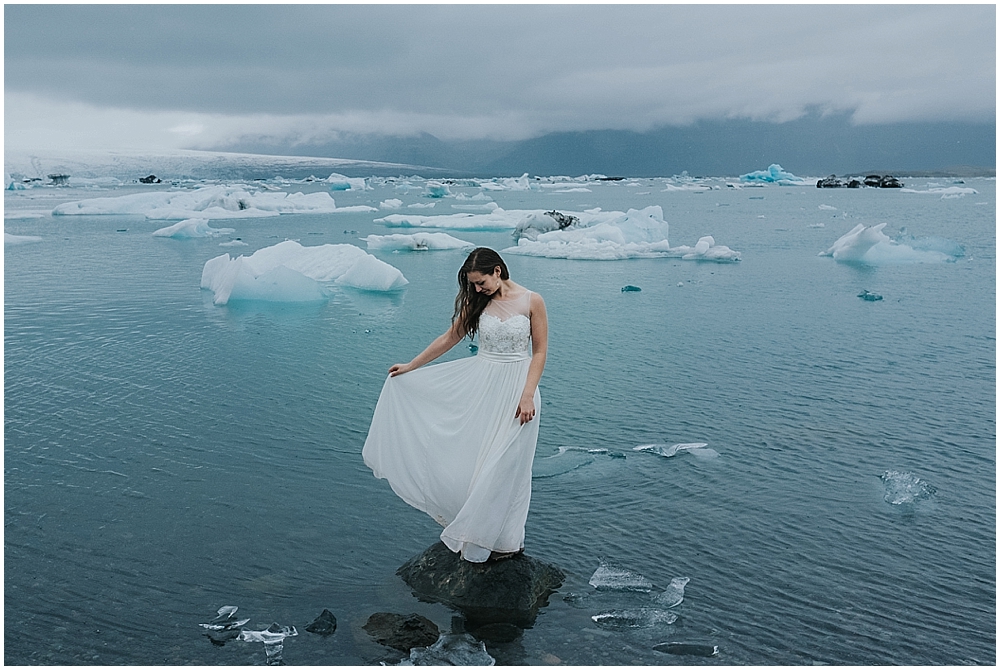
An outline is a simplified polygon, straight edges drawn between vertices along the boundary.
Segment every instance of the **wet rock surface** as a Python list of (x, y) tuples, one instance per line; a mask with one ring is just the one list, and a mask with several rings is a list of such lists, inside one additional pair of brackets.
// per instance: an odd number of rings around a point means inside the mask
[(328, 609), (324, 609), (322, 613), (312, 622), (306, 626), (305, 631), (325, 636), (334, 633), (337, 627), (337, 621), (335, 616)]
[(412, 648), (428, 647), (437, 642), (440, 636), (440, 632), (436, 624), (425, 617), (417, 614), (402, 615), (394, 613), (379, 612), (371, 615), (363, 628), (378, 643), (403, 652), (409, 652)]
[(548, 596), (561, 585), (565, 575), (559, 568), (521, 553), (511, 558), (483, 563), (471, 563), (463, 560), (441, 543), (437, 543), (401, 566), (397, 573), (419, 598), (432, 602), (438, 602), (457, 610), (465, 616), (467, 629), (471, 631), (491, 623), (507, 623), (524, 628), (531, 626), (540, 608), (547, 604)]

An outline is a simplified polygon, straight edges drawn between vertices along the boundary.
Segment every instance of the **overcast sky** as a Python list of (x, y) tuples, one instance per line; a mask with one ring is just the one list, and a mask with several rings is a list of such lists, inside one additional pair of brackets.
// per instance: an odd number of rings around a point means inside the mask
[(547, 5), (543, 6), (361, 5), (168, 5), (164, 6), (6, 5), (5, 10), (5, 142), (8, 149), (137, 149), (206, 148), (241, 138), (270, 137), (288, 142), (319, 143), (339, 132), (402, 134), (426, 132), (443, 139), (523, 139), (554, 131), (615, 129), (640, 130), (726, 117), (785, 122), (811, 111), (850, 113), (857, 124), (909, 121), (994, 121), (996, 94), (995, 5), (685, 6)]

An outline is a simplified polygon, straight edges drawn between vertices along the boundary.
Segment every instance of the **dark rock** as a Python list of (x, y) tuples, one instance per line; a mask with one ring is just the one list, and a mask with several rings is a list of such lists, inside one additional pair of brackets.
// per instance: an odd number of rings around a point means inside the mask
[(864, 290), (856, 296), (866, 301), (879, 301), (883, 300), (883, 296), (879, 294), (870, 292), (868, 290)]
[(479, 627), (472, 631), (472, 635), (477, 639), (490, 643), (509, 643), (518, 639), (523, 633), (523, 629), (515, 625), (508, 623), (491, 623)]
[(879, 187), (882, 179), (882, 175), (867, 175), (864, 179), (864, 185), (868, 187)]
[(161, 183), (162, 180), (158, 179), (156, 176), (151, 174), (146, 177), (139, 178), (138, 181), (144, 184), (156, 184)]
[(379, 612), (371, 615), (363, 628), (380, 644), (405, 652), (417, 647), (428, 647), (434, 644), (440, 637), (440, 632), (436, 624), (425, 617), (417, 614), (403, 615), (392, 613)]
[(899, 180), (892, 176), (887, 176), (882, 177), (879, 186), (881, 188), (902, 188), (903, 184)]
[(853, 178), (847, 183), (847, 188), (859, 188), (862, 186), (862, 182), (855, 178)]
[(321, 635), (329, 635), (335, 632), (337, 627), (337, 622), (336, 618), (328, 609), (324, 609), (320, 615), (311, 623), (305, 627), (306, 631)]
[(623, 287), (622, 287), (621, 291), (624, 292), (640, 292), (642, 288), (632, 285), (627, 285)]
[(838, 188), (843, 187), (843, 183), (833, 175), (831, 175), (828, 177), (817, 181), (817, 188)]
[(597, 177), (596, 181), (604, 181), (606, 182), (611, 181), (615, 182), (624, 180), (624, 177), (611, 177), (604, 176), (600, 177)]
[(719, 654), (718, 645), (684, 643), (676, 642), (668, 642), (655, 645), (654, 650), (669, 654), (708, 657), (712, 657)]
[(53, 185), (67, 185), (71, 176), (67, 174), (49, 174), (48, 177), (51, 181)]
[(396, 572), (420, 599), (441, 603), (459, 611), (466, 617), (468, 630), (473, 630), (490, 623), (509, 623), (525, 628), (532, 626), (540, 608), (545, 606), (549, 595), (560, 586), (565, 576), (559, 568), (521, 553), (505, 560), (472, 563), (464, 560), (441, 543), (436, 543), (400, 567)]

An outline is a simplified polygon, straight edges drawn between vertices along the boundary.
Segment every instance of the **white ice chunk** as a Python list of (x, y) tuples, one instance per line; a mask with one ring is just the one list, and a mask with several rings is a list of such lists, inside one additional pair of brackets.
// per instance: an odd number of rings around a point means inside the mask
[(870, 227), (860, 224), (837, 240), (832, 247), (818, 255), (831, 256), (837, 261), (875, 265), (899, 263), (933, 263), (953, 261), (965, 253), (961, 246), (942, 238), (926, 238), (929, 242), (923, 243), (913, 239), (907, 239), (907, 243), (896, 242), (882, 232), (886, 222)]
[(909, 472), (887, 471), (880, 477), (885, 487), (884, 501), (892, 505), (909, 504), (929, 498), (936, 493), (936, 488), (932, 486), (914, 474)]
[(407, 206), (408, 208), (415, 209), (430, 209), (435, 207), (437, 203), (433, 202), (427, 203), (414, 203)]
[(42, 242), (44, 238), (37, 236), (30, 236), (14, 235), (4, 232), (4, 242), (5, 246), (12, 245), (18, 245)]
[(454, 237), (445, 233), (435, 233), (419, 232), (411, 234), (369, 235), (364, 239), (369, 250), (428, 250), (461, 249), (475, 246), (474, 244)]
[(331, 191), (364, 190), (368, 188), (365, 178), (351, 178), (338, 173), (332, 173), (326, 180)]
[(444, 215), (426, 216), (414, 214), (394, 214), (373, 220), (377, 223), (382, 223), (391, 227), (409, 227), (491, 231), (514, 229), (518, 224), (525, 212), (519, 211), (507, 212), (503, 209), (497, 208), (491, 212), (483, 214), (459, 213)]
[(433, 181), (428, 181), (425, 186), (425, 192), (424, 196), (430, 198), (442, 198), (452, 196), (448, 185)]
[(664, 591), (653, 596), (653, 601), (659, 606), (665, 608), (670, 608), (674, 607), (682, 602), (684, 598), (684, 587), (691, 580), (687, 577), (678, 577), (672, 579), (669, 585)]
[(376, 291), (394, 290), (408, 283), (398, 269), (371, 256), (358, 247), (348, 244), (330, 244), (313, 247), (305, 247), (294, 241), (286, 241), (260, 250), (248, 257), (240, 256), (234, 259), (225, 254), (207, 261), (203, 269), (201, 287), (213, 291), (215, 305), (225, 305), (230, 299), (290, 302), (310, 302), (326, 299), (321, 283), (345, 279), (338, 283)]
[(828, 211), (837, 211), (836, 207), (824, 204), (820, 204), (817, 209)]
[(379, 205), (379, 209), (398, 209), (402, 207), (403, 203), (401, 200), (393, 198), (382, 201)]
[(152, 234), (153, 236), (166, 237), (177, 239), (182, 239), (215, 237), (232, 233), (236, 231), (231, 228), (210, 228), (208, 219), (187, 219), (170, 226), (156, 230)]
[(453, 204), (451, 208), (458, 210), (472, 212), (492, 212), (500, 207), (494, 202), (490, 201), (482, 204), (465, 205), (457, 204)]
[(685, 451), (698, 450), (707, 446), (707, 443), (680, 443), (672, 445), (658, 444), (653, 444), (641, 445), (633, 448), (634, 451), (647, 451), (665, 457), (674, 457), (678, 452)]
[(225, 242), (219, 243), (219, 246), (224, 247), (235, 247), (248, 246), (248, 244), (239, 239), (236, 239)]
[(919, 194), (929, 194), (940, 195), (942, 199), (962, 198), (966, 195), (978, 194), (977, 189), (966, 187), (950, 186), (952, 187), (934, 187), (923, 190), (919, 190), (908, 188), (901, 188), (900, 192), (914, 193)]
[(495, 659), (487, 652), (485, 642), (477, 640), (471, 635), (467, 633), (444, 633), (431, 647), (411, 649), (409, 658), (402, 661), (399, 666), (495, 666)]
[(593, 621), (602, 627), (620, 630), (624, 629), (643, 628), (659, 625), (668, 625), (674, 623), (678, 617), (675, 613), (665, 610), (653, 608), (630, 609), (605, 611), (591, 617)]

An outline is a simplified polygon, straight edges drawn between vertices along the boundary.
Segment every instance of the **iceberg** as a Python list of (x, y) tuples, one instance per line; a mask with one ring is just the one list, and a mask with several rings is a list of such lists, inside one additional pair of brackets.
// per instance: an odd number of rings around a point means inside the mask
[(476, 639), (468, 633), (445, 633), (432, 645), (428, 647), (411, 649), (409, 658), (402, 661), (399, 665), (404, 666), (494, 666), (496, 661), (487, 651), (485, 643)]
[(261, 642), (264, 643), (267, 665), (282, 665), (283, 640), (288, 637), (298, 636), (297, 631), (294, 626), (280, 626), (276, 623), (273, 624), (263, 631), (241, 631), (238, 637), (240, 641)]
[(369, 250), (434, 250), (457, 249), (475, 247), (473, 243), (467, 242), (444, 233), (432, 233), (421, 232), (412, 234), (369, 235), (364, 239)]
[(424, 196), (430, 198), (442, 198), (452, 196), (448, 186), (438, 182), (431, 181), (426, 183)]
[(964, 254), (964, 247), (943, 238), (915, 238), (903, 236), (900, 241), (891, 240), (882, 230), (888, 224), (882, 223), (871, 227), (859, 224), (836, 241), (830, 248), (818, 255), (832, 257), (837, 261), (872, 265), (900, 263), (926, 263), (953, 262)]
[(121, 196), (89, 199), (61, 204), (51, 211), (53, 215), (145, 215), (147, 219), (158, 220), (254, 218), (278, 216), (282, 214), (365, 212), (378, 211), (370, 206), (337, 207), (333, 198), (326, 192), (288, 194), (284, 192), (250, 192), (240, 186), (210, 186), (188, 191), (159, 191)]
[(210, 228), (208, 219), (187, 219), (173, 225), (156, 230), (152, 234), (153, 236), (164, 237), (168, 237), (176, 239), (183, 239), (213, 237), (234, 233), (236, 229), (228, 228)]
[(382, 201), (379, 205), (379, 209), (398, 209), (402, 207), (403, 203), (402, 201), (398, 199), (393, 198)]
[(886, 471), (880, 476), (885, 488), (884, 501), (892, 505), (911, 504), (932, 497), (936, 492), (936, 488), (912, 473), (908, 472)]
[(14, 235), (4, 232), (4, 245), (7, 246), (18, 245), (42, 242), (44, 238), (37, 236), (30, 236)]
[(332, 173), (326, 180), (331, 191), (364, 190), (368, 188), (365, 178), (351, 178), (338, 173)]
[(740, 253), (722, 245), (717, 245), (711, 236), (702, 237), (695, 247), (682, 246), (670, 247), (668, 239), (669, 225), (664, 221), (661, 206), (652, 206), (639, 210), (631, 209), (626, 212), (603, 212), (596, 210), (560, 215), (577, 218), (579, 222), (560, 229), (556, 217), (535, 212), (528, 213), (517, 226), (515, 233), (521, 233), (516, 246), (505, 249), (506, 253), (521, 255), (582, 260), (612, 260), (673, 257), (688, 260), (705, 260), (727, 262), (740, 260)]
[(785, 182), (792, 183), (804, 183), (804, 179), (797, 176), (786, 171), (778, 164), (772, 164), (765, 170), (754, 171), (740, 176), (740, 180), (744, 182), (754, 182), (777, 183)]
[(213, 291), (215, 305), (224, 305), (233, 300), (252, 300), (270, 302), (313, 302), (325, 300), (327, 296), (321, 283), (332, 282), (369, 291), (394, 291), (409, 283), (398, 269), (368, 254), (358, 247), (348, 244), (330, 244), (314, 247), (305, 247), (294, 241), (289, 240), (257, 251), (248, 257), (242, 255), (234, 259), (225, 253), (207, 261), (203, 269), (201, 288)]

